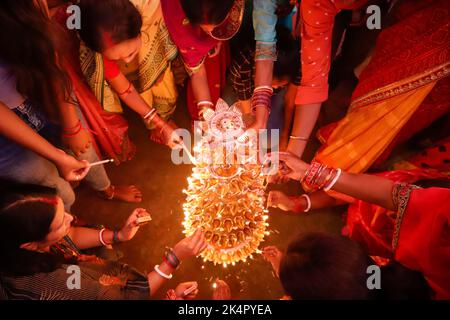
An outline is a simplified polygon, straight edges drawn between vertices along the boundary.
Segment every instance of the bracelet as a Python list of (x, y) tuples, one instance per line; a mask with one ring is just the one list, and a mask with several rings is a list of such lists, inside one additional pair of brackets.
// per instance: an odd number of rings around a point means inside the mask
[(124, 92), (120, 93), (117, 94), (120, 96), (121, 96), (129, 94), (132, 92), (132, 87), (131, 89), (132, 85), (130, 81), (129, 83), (129, 86), (128, 87)]
[(152, 108), (143, 118), (145, 120), (151, 116), (152, 114), (156, 112), (156, 109)]
[(335, 184), (336, 184), (342, 173), (342, 170), (341, 169), (337, 169), (337, 172), (335, 176), (331, 182), (331, 183), (327, 185), (324, 189), (324, 191), (328, 191), (332, 189)]
[(102, 228), (99, 233), (99, 239), (100, 243), (104, 246), (105, 246), (109, 245), (104, 241), (103, 236), (103, 234), (106, 229), (104, 228)]
[(120, 242), (118, 234), (119, 233), (116, 229), (113, 233), (113, 243), (118, 243)]
[(199, 116), (201, 117), (205, 120), (208, 121), (213, 117), (214, 113), (214, 111), (210, 108), (206, 107), (201, 110), (200, 109)]
[(81, 121), (82, 120), (78, 120), (77, 124), (75, 126), (67, 128), (63, 128), (63, 132), (65, 133), (69, 133), (69, 134), (73, 132), (71, 131), (77, 131), (82, 126)]
[(266, 86), (267, 85), (263, 86), (259, 86), (254, 89), (254, 92), (259, 91), (271, 91), (273, 94), (273, 88), (270, 86)]
[(312, 207), (312, 203), (310, 198), (309, 195), (305, 194), (302, 194), (301, 197), (305, 198), (307, 203), (307, 207), (302, 211), (306, 213), (310, 211)]
[(292, 135), (291, 134), (290, 139), (294, 140), (309, 141), (309, 138), (304, 137), (300, 136), (296, 136)]
[(205, 104), (207, 105), (214, 106), (214, 103), (210, 101), (204, 100), (205, 101), (201, 101), (197, 102), (197, 107), (199, 107), (201, 105), (205, 105)]
[(155, 265), (154, 269), (155, 271), (156, 272), (162, 277), (168, 280), (172, 279), (173, 275), (172, 274), (168, 275), (164, 273), (159, 269), (159, 265)]
[(181, 262), (180, 261), (176, 255), (174, 254), (172, 250), (171, 250), (167, 252), (164, 258), (166, 262), (170, 265), (175, 269), (177, 269)]

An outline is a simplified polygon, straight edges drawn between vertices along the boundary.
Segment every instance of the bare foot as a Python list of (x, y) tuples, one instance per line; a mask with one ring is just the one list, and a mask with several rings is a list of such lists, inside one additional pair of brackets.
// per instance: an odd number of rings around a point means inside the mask
[(111, 186), (106, 190), (100, 193), (104, 197), (109, 200), (116, 200), (133, 203), (138, 203), (142, 201), (142, 192), (138, 188), (133, 185), (127, 186)]

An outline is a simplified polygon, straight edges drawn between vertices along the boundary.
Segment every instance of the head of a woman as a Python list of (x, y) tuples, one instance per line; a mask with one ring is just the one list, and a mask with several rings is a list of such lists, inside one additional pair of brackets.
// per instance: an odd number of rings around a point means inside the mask
[(71, 84), (65, 72), (61, 69), (58, 59), (58, 55), (61, 50), (59, 32), (56, 25), (52, 23), (48, 16), (48, 9), (41, 0), (1, 0), (0, 5), (0, 20), (2, 24), (0, 31), (1, 46), (0, 55), (0, 62), (7, 67), (12, 76), (16, 79), (18, 92), (40, 106), (50, 115), (55, 115), (58, 104), (58, 98), (62, 92), (66, 99), (70, 99)]
[(53, 271), (57, 265), (57, 260), (47, 252), (49, 247), (62, 239), (68, 234), (73, 217), (65, 211), (62, 201), (56, 194), (55, 190), (47, 187), (26, 185), (14, 185), (8, 184), (8, 188), (3, 186), (0, 198), (0, 224), (1, 228), (0, 237), (0, 270), (17, 275), (25, 275), (37, 272), (46, 272)]
[(128, 0), (110, 0), (106, 1), (90, 0), (81, 0), (79, 4), (81, 11), (81, 28), (79, 31), (80, 37), (89, 48), (101, 54), (110, 60), (122, 60), (127, 63), (131, 62), (138, 54), (142, 44), (141, 37), (142, 18), (140, 13), (136, 7)]
[(331, 300), (336, 299), (368, 299), (369, 291), (366, 285), (367, 269), (370, 260), (362, 248), (355, 242), (341, 236), (317, 233), (299, 236), (289, 244), (287, 251), (282, 260), (280, 267), (280, 279), (286, 293), (296, 300), (321, 299)]
[(206, 33), (211, 34), (215, 27), (222, 23), (226, 19), (230, 12), (234, 4), (235, 0), (180, 0), (181, 5), (185, 14), (191, 24), (201, 27)]

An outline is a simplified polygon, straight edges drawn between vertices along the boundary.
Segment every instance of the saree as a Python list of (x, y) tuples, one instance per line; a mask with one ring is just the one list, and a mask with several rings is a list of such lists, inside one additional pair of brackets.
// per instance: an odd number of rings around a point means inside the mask
[[(450, 298), (450, 209), (450, 189), (436, 188), (423, 189), (414, 187), (406, 193), (399, 192), (398, 199), (398, 211), (396, 212), (359, 200), (354, 200), (349, 207), (346, 219), (346, 225), (343, 230), (343, 234), (360, 243), (372, 257), (375, 262), (380, 265), (386, 265), (390, 260), (394, 260), (413, 270), (422, 272), (430, 286), (435, 291), (437, 299)], [(377, 174), (395, 182), (411, 184), (421, 180), (438, 180), (450, 182), (449, 177), (432, 170), (400, 170)]]
[(120, 115), (104, 111), (102, 107), (86, 82), (82, 73), (78, 55), (80, 43), (75, 31), (67, 30), (66, 23), (68, 17), (66, 4), (52, 9), (51, 19), (59, 26), (58, 31), (60, 35), (59, 39), (65, 48), (64, 53), (60, 58), (61, 66), (67, 74), (71, 82), (75, 99), (86, 121), (87, 128), (92, 136), (92, 142), (97, 154), (101, 158), (105, 157), (114, 159), (115, 164), (129, 160), (134, 156), (135, 151), (135, 147), (130, 140), (128, 134), (128, 125), (125, 119)]
[[(178, 95), (170, 63), (176, 58), (178, 52), (176, 47), (171, 40), (163, 18), (160, 1), (140, 0), (130, 0), (140, 12), (143, 20), (142, 33), (142, 46), (135, 60), (128, 64), (119, 63), (122, 73), (127, 76), (146, 103), (156, 109), (159, 116), (166, 121), (175, 111)], [(80, 48), (80, 60), (83, 73), (98, 100), (101, 104), (105, 111), (119, 113), (123, 112), (120, 100), (117, 94), (109, 85), (105, 79), (105, 67), (102, 55), (93, 51), (82, 44)], [(155, 128), (151, 123), (147, 128), (152, 129)]]
[(339, 167), (349, 172), (356, 173), (367, 171), (378, 159), (385, 159), (390, 151), (398, 144), (407, 140), (413, 135), (450, 110), (450, 104), (446, 90), (449, 86), (450, 60), (450, 10), (445, 0), (435, 0), (419, 10), (410, 11), (410, 15), (382, 32), (377, 42), (373, 58), (361, 75), (360, 81), (353, 94), (348, 114), (339, 122), (321, 129), (318, 136), (323, 145), (316, 155), (316, 160), (334, 167)]

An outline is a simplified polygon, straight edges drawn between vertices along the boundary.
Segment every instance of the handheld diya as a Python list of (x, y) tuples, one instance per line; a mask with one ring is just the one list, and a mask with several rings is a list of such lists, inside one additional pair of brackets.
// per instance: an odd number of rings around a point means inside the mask
[(244, 133), (245, 129), (241, 113), (235, 105), (229, 107), (223, 100), (219, 99), (215, 112), (210, 114), (207, 120), (209, 130), (194, 149), (194, 155), (197, 161), (192, 174), (188, 179), (188, 188), (182, 191), (187, 195), (186, 201), (183, 206), (185, 217), (183, 224), (187, 235), (191, 235), (196, 229), (201, 228), (205, 233), (208, 245), (207, 249), (201, 254), (204, 260), (225, 266), (251, 258), (253, 253), (260, 253), (258, 248), (267, 233), (267, 212), (265, 205), (265, 179), (262, 173), (262, 167), (257, 162), (257, 148), (256, 143), (252, 138), (241, 144), (238, 140)]

